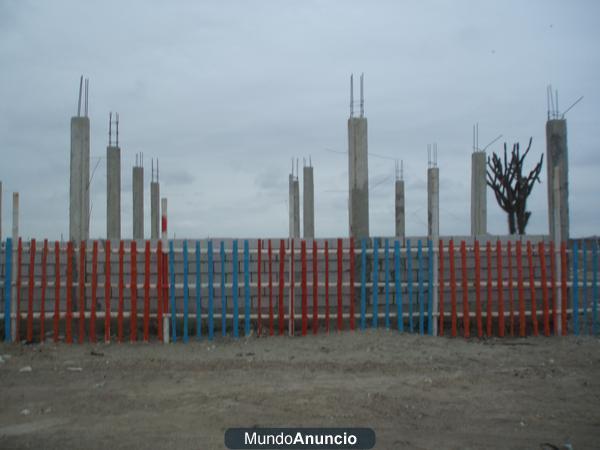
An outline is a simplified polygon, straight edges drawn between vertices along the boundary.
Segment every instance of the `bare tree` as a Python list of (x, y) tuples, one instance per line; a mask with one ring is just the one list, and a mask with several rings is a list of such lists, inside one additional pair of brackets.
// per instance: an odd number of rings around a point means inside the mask
[(539, 161), (527, 176), (523, 176), (523, 163), (531, 148), (532, 137), (526, 150), (521, 156), (519, 143), (514, 144), (509, 161), (507, 154), (507, 143), (504, 144), (504, 156), (502, 160), (494, 151), (492, 158), (488, 157), (487, 184), (493, 189), (498, 205), (508, 214), (509, 234), (524, 234), (531, 212), (526, 211), (526, 203), (536, 181), (540, 182), (540, 174), (543, 162), (543, 153)]

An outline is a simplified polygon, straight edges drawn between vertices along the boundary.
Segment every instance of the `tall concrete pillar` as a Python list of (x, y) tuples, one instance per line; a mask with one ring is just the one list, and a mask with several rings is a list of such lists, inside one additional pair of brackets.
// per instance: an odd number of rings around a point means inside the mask
[(303, 237), (306, 239), (314, 239), (315, 235), (314, 214), (314, 189), (313, 166), (308, 166), (303, 168)]
[(12, 205), (12, 235), (13, 245), (15, 249), (16, 247), (19, 236), (19, 192), (13, 192)]
[(151, 199), (151, 239), (155, 240), (159, 238), (160, 221), (160, 213), (159, 209), (160, 197), (160, 189), (158, 181), (154, 181), (150, 183)]
[(472, 155), (471, 188), (471, 236), (478, 236), (487, 234), (487, 213), (486, 170), (486, 155), (485, 151), (474, 151)]
[(108, 146), (107, 149), (107, 239), (112, 240), (121, 240), (121, 149), (117, 146)]
[(428, 236), (435, 241), (439, 236), (439, 167), (429, 167), (427, 173), (428, 206)]
[(395, 236), (403, 241), (405, 237), (405, 194), (404, 179), (396, 179), (395, 184)]
[(549, 233), (552, 238), (558, 242), (569, 240), (569, 213), (568, 190), (568, 158), (567, 135), (567, 127), (565, 119), (554, 119), (546, 121), (546, 165), (547, 169)]
[(69, 214), (69, 238), (71, 241), (78, 242), (89, 239), (89, 181), (90, 175), (89, 171), (90, 155), (90, 122), (88, 117), (77, 116), (71, 118), (71, 137), (70, 160), (70, 191)]
[(144, 240), (144, 205), (143, 196), (144, 188), (144, 173), (142, 166), (134, 166), (132, 172), (132, 185), (133, 203), (132, 201), (133, 209), (133, 239), (138, 240)]
[(348, 120), (348, 145), (349, 167), (349, 224), (350, 236), (358, 239), (369, 237), (369, 200), (368, 177), (368, 134), (367, 119), (363, 117), (356, 118), (351, 116)]
[(290, 238), (294, 237), (294, 230), (295, 226), (294, 221), (294, 198), (295, 200), (294, 191), (294, 177), (291, 173), (288, 180), (289, 194), (288, 204), (289, 208), (289, 212), (288, 216), (289, 220), (289, 236)]

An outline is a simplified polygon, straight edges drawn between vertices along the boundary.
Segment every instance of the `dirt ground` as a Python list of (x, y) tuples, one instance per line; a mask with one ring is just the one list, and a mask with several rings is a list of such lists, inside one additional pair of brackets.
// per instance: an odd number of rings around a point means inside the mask
[(234, 426), (366, 426), (375, 429), (378, 449), (424, 449), (445, 448), (468, 449), (539, 449), (541, 443), (549, 442), (560, 448), (569, 441), (574, 450), (600, 448), (600, 340), (595, 338), (545, 338), (474, 340), (422, 337), (381, 330), (315, 336), (229, 339), (170, 345), (152, 344), (44, 345), (0, 345), (0, 448), (159, 448), (222, 449), (225, 429)]

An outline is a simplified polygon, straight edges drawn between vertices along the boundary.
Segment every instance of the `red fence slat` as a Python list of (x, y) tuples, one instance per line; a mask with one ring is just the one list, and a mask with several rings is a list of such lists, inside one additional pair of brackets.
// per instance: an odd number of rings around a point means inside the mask
[(131, 277), (130, 285), (131, 299), (130, 322), (130, 340), (134, 343), (137, 339), (137, 244), (135, 240), (132, 240), (130, 245)]
[[(159, 341), (163, 341), (163, 293), (164, 293), (162, 283), (163, 265), (162, 242), (160, 239), (157, 243), (156, 255), (157, 273), (157, 282), (156, 286), (157, 296), (157, 332)], [(209, 267), (208, 270), (212, 271), (214, 267)]]
[[(450, 277), (451, 299), (451, 336), (456, 338), (457, 334), (457, 322), (456, 289), (455, 271), (454, 250), (454, 244), (452, 238), (449, 242), (449, 247), (448, 251), (449, 255)], [(411, 255), (407, 255), (407, 257), (411, 257)]]
[(329, 333), (330, 312), (329, 309), (329, 250), (328, 241), (325, 241), (325, 246), (324, 250), (325, 254), (325, 324), (326, 332)]
[(91, 312), (89, 330), (89, 334), (91, 342), (96, 343), (96, 323), (97, 281), (97, 277), (98, 269), (97, 271), (98, 259), (98, 241), (94, 240), (93, 242), (92, 257), (92, 273)]
[(492, 266), (491, 249), (491, 245), (490, 241), (487, 241), (486, 246), (487, 277), (487, 291), (486, 314), (486, 334), (488, 337), (492, 336), (493, 329), (492, 328)]
[(318, 334), (318, 248), (317, 241), (313, 240), (313, 262), (312, 266), (313, 280), (313, 305), (312, 309), (313, 315), (313, 321), (312, 326), (313, 334)]
[[(444, 269), (444, 252), (443, 241), (441, 238), (438, 245), (439, 251), (439, 314), (439, 318), (438, 335), (443, 336), (444, 334)], [(400, 317), (399, 316), (398, 320), (400, 321), (404, 318)], [(401, 286), (396, 288), (401, 290)]]
[[(144, 305), (143, 328), (143, 338), (144, 342), (149, 342), (149, 327), (150, 305), (150, 259), (151, 255), (150, 248), (150, 241), (145, 241), (144, 268)], [(197, 315), (201, 312), (197, 311)], [(196, 289), (200, 288), (197, 285)]]
[(16, 342), (20, 342), (20, 331), (21, 313), (20, 309), (21, 301), (22, 265), (22, 238), (19, 237), (18, 243), (17, 258), (17, 271), (16, 288), (17, 292), (16, 311), (15, 334), (16, 338)]
[(497, 286), (498, 308), (498, 334), (500, 337), (504, 337), (505, 331), (504, 305), (503, 292), (503, 271), (502, 250), (502, 246), (500, 240), (497, 240), (496, 246), (497, 266)]
[(541, 276), (542, 290), (543, 310), (544, 335), (549, 337), (550, 333), (549, 312), (548, 298), (547, 279), (546, 267), (545, 248), (543, 241), (538, 243), (539, 260), (540, 258)]
[(567, 262), (566, 243), (562, 241), (561, 246), (561, 332), (563, 336), (567, 336), (567, 285), (568, 273)]
[(476, 308), (476, 312), (477, 334), (480, 339), (483, 335), (482, 315), (481, 300), (481, 269), (480, 248), (480, 244), (478, 240), (475, 240), (474, 247), (475, 269), (475, 286)]
[(530, 289), (531, 309), (531, 313), (533, 324), (533, 335), (537, 337), (539, 333), (538, 331), (537, 310), (534, 277), (533, 254), (532, 250), (531, 241), (527, 241), (527, 254), (529, 269), (529, 283)]
[(553, 331), (555, 335), (558, 335), (557, 305), (557, 302), (556, 263), (555, 246), (552, 240), (550, 243), (550, 254), (551, 276), (552, 302), (552, 315)]
[(340, 331), (343, 329), (342, 298), (342, 293), (343, 271), (343, 240), (338, 238), (337, 243), (337, 296), (337, 330)]
[(73, 244), (70, 240), (67, 245), (67, 272), (66, 295), (66, 343), (72, 343), (72, 293), (73, 289), (72, 268), (74, 253), (73, 248)]
[(522, 259), (522, 245), (521, 241), (517, 241), (516, 244), (517, 271), (518, 281), (519, 312), (519, 337), (525, 337), (526, 331), (525, 305), (524, 294), (523, 276)]
[(302, 239), (301, 244), (301, 291), (302, 299), (301, 297), (302, 319), (302, 334), (304, 337), (307, 333), (308, 323), (307, 296), (307, 272), (306, 249), (306, 241)]
[(258, 317), (258, 324), (257, 335), (260, 337), (262, 334), (262, 303), (261, 305), (262, 295), (261, 275), (262, 273), (262, 243), (261, 239), (258, 239), (257, 244), (258, 249), (257, 254), (257, 295)]
[[(350, 308), (349, 312), (350, 316), (350, 329), (353, 330), (355, 329), (355, 316), (354, 318), (355, 310), (354, 306), (355, 300), (355, 263), (354, 242), (354, 238), (351, 236), (350, 241), (349, 257), (350, 259)], [(395, 288), (398, 289), (398, 287)]]
[(54, 306), (53, 329), (53, 338), (54, 342), (58, 342), (59, 330), (60, 308), (60, 267), (60, 245), (58, 241), (55, 241), (54, 251), (55, 255), (55, 275)]
[(117, 328), (118, 328), (117, 335), (118, 342), (123, 342), (123, 324), (124, 302), (124, 242), (120, 240), (118, 257), (119, 273), (118, 290), (119, 290)]
[(512, 248), (511, 241), (507, 241), (507, 246), (508, 272), (508, 284), (509, 306), (510, 334), (512, 338), (514, 335), (514, 304), (513, 281), (512, 253)]
[(85, 248), (86, 250), (85, 242), (81, 241), (80, 245), (79, 260), (79, 271), (78, 275), (79, 295), (79, 318), (78, 341), (81, 345), (84, 341), (85, 333), (85, 259), (86, 255)]
[(27, 323), (26, 338), (27, 342), (33, 342), (33, 302), (35, 279), (35, 265), (36, 243), (36, 239), (31, 239), (30, 243), (29, 254), (29, 262), (28, 285), (28, 302)]
[(106, 343), (110, 343), (110, 339), (111, 309), (111, 245), (110, 240), (105, 240), (105, 277), (104, 275), (105, 282), (105, 309), (104, 332), (104, 339)]
[(274, 333), (274, 329), (273, 304), (273, 294), (272, 271), (272, 242), (269, 238), (268, 245), (268, 278), (269, 300), (269, 334), (271, 337)]
[(279, 297), (278, 299), (279, 303), (278, 307), (279, 325), (279, 335), (283, 335), (285, 326), (284, 323), (285, 318), (284, 313), (284, 296), (285, 276), (284, 272), (285, 266), (285, 242), (282, 238), (280, 241), (279, 274)]
[(464, 240), (463, 240), (460, 247), (461, 257), (462, 281), (463, 299), (463, 331), (465, 339), (470, 337), (470, 324), (468, 296), (467, 270), (466, 249), (466, 244)]
[(41, 300), (40, 323), (40, 342), (45, 342), (45, 302), (46, 298), (47, 278), (47, 266), (48, 244), (48, 240), (44, 239), (41, 264), (42, 264), (41, 294)]

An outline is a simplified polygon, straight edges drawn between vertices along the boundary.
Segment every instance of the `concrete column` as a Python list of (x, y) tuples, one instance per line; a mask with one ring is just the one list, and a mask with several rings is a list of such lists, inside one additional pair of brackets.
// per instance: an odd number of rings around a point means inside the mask
[(435, 240), (439, 237), (439, 167), (429, 167), (427, 173), (428, 205), (428, 236)]
[(144, 185), (144, 174), (143, 167), (138, 166), (133, 167), (132, 176), (133, 212), (133, 239), (138, 240), (144, 240), (144, 203), (143, 199)]
[(395, 182), (395, 236), (403, 242), (405, 237), (405, 195), (404, 180), (398, 178)]
[(303, 167), (303, 235), (305, 239), (314, 239), (315, 235), (314, 216), (314, 187), (313, 166)]
[(472, 155), (471, 190), (471, 236), (479, 236), (487, 234), (487, 213), (486, 170), (486, 153), (483, 151), (474, 151)]
[(117, 146), (108, 146), (107, 149), (107, 240), (121, 240), (121, 149)]
[(16, 321), (17, 299), (16, 283), (17, 273), (16, 267), (19, 232), (19, 192), (13, 192), (12, 205), (12, 239), (13, 251), (12, 260), (13, 262), (12, 279), (13, 284), (11, 298), (11, 313), (12, 317), (11, 322), (11, 332), (12, 342), (15, 342), (16, 338)]
[(71, 117), (71, 137), (70, 160), (70, 192), (69, 215), (69, 240), (76, 242), (83, 240), (88, 240), (89, 236), (89, 181), (90, 175), (89, 171), (90, 157), (90, 122), (88, 117), (79, 117)]
[(159, 182), (152, 181), (150, 185), (151, 201), (151, 239), (155, 240), (159, 238), (160, 222), (160, 188)]
[(295, 178), (293, 184), (294, 206), (293, 214), (294, 226), (294, 231), (293, 238), (300, 238), (300, 212), (299, 189), (299, 182), (297, 178)]
[[(162, 246), (164, 255), (168, 255), (168, 247), (167, 224), (167, 199), (162, 197), (161, 202), (161, 232)], [(169, 317), (165, 314), (163, 317), (163, 343), (169, 343), (170, 335), (170, 324)], [(167, 263), (168, 259), (168, 256), (164, 258), (164, 263)]]
[(288, 202), (289, 210), (289, 238), (294, 237), (294, 198), (295, 200), (294, 193), (294, 178), (293, 174), (289, 174), (289, 198)]
[(567, 135), (566, 119), (554, 119), (546, 121), (546, 164), (547, 170), (549, 233), (555, 239), (559, 238), (556, 243), (569, 240), (569, 213), (568, 190), (568, 158)]
[(351, 116), (348, 120), (348, 140), (349, 172), (349, 226), (350, 236), (358, 239), (369, 237), (369, 203), (368, 180), (368, 132), (367, 119), (364, 117), (355, 118)]

